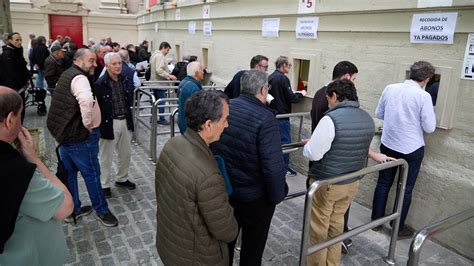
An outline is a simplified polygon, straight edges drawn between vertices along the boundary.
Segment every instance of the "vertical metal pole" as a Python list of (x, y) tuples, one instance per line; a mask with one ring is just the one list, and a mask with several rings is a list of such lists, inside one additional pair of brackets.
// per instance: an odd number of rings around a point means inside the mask
[(140, 114), (140, 106), (142, 94), (143, 94), (142, 91), (137, 91), (137, 100), (135, 118), (134, 124), (135, 126), (135, 131), (134, 129), (135, 135), (135, 141), (136, 145), (139, 145), (139, 129), (140, 131), (138, 124), (138, 118)]
[(420, 255), (422, 247), (429, 236), (429, 234), (428, 230), (422, 230), (422, 231), (418, 233), (412, 241), (410, 247), (408, 259), (407, 266), (418, 266), (419, 260)]
[(305, 197), (305, 201), (303, 221), (302, 235), (301, 239), (300, 252), (300, 257), (299, 266), (305, 266), (307, 262), (307, 253), (309, 242), (308, 244), (309, 236), (309, 228), (311, 219), (311, 215), (313, 196), (316, 190), (320, 189), (320, 182), (315, 180), (311, 185), (307, 192)]
[(303, 122), (303, 118), (304, 118), (302, 114), (300, 117), (299, 129), (298, 136), (298, 142), (301, 142), (301, 137)]
[(179, 112), (177, 107), (172, 113), (170, 117), (170, 121), (171, 125), (170, 134), (171, 138), (175, 136), (175, 117), (178, 112)]
[(153, 103), (152, 108), (151, 126), (150, 139), (150, 159), (154, 164), (156, 161), (156, 152), (157, 132), (157, 123), (158, 119), (157, 117), (158, 109), (158, 105), (162, 104), (162, 99), (158, 99)]
[(137, 111), (137, 102), (136, 104), (138, 91), (139, 90), (135, 89), (133, 94), (132, 107), (132, 115), (133, 123), (135, 127), (135, 129), (132, 133), (132, 142), (136, 142), (136, 131), (138, 126), (137, 123), (136, 115)]
[(398, 184), (399, 188), (397, 196), (397, 203), (396, 212), (398, 216), (394, 221), (392, 228), (392, 232), (391, 236), (388, 256), (383, 259), (388, 264), (395, 265), (395, 257), (396, 243), (398, 239), (398, 234), (403, 203), (404, 196), (406, 183), (407, 179), (408, 166), (406, 162), (400, 166), (400, 172), (401, 178), (397, 179), (399, 180)]

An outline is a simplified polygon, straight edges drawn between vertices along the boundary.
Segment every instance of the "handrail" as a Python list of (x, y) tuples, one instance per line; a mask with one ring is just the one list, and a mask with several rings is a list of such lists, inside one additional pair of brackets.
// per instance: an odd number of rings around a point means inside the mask
[(145, 116), (140, 115), (140, 112), (142, 108), (151, 108), (151, 106), (147, 106), (141, 107), (141, 101), (142, 95), (146, 95), (146, 96), (150, 97), (152, 103), (155, 102), (155, 98), (153, 94), (139, 88), (138, 88), (134, 90), (132, 105), (132, 115), (135, 128), (132, 134), (132, 141), (134, 141), (138, 146), (138, 139), (139, 131), (138, 122), (139, 122), (146, 127), (150, 126), (148, 125), (143, 121), (138, 118), (141, 117), (147, 117), (150, 115), (143, 115)]
[(440, 221), (433, 224), (427, 226), (417, 232), (415, 236), (412, 240), (410, 247), (408, 259), (407, 266), (418, 266), (421, 250), (426, 241), (433, 236), (448, 229), (474, 217), (474, 207)]
[[(298, 151), (298, 150), (297, 146), (301, 146), (301, 135), (304, 117), (310, 115), (310, 112), (299, 112), (295, 113), (281, 114), (276, 115), (277, 120), (278, 119), (295, 117), (299, 117), (300, 119), (299, 123), (298, 136), (298, 140), (295, 142), (287, 144), (283, 144), (282, 147), (284, 155), (285, 154), (293, 152)], [(288, 148), (290, 147), (288, 146), (296, 146), (294, 147)]]
[[(169, 109), (169, 113), (163, 113), (159, 114), (159, 116), (171, 116), (173, 112), (170, 107), (178, 107), (178, 98), (160, 98), (153, 103), (152, 111), (150, 141), (150, 156), (149, 160), (153, 161), (151, 162), (156, 164), (157, 158), (157, 135), (170, 134), (171, 130), (164, 132), (157, 132), (158, 116), (158, 112), (158, 108), (164, 107)], [(170, 104), (166, 105), (165, 103), (176, 103), (174, 104)], [(171, 126), (171, 120), (170, 123)]]
[(175, 124), (176, 118), (175, 118), (178, 113), (179, 113), (179, 109), (177, 107), (172, 113), (170, 117), (170, 122), (171, 126), (170, 131), (170, 136), (171, 138), (175, 136)]
[[(408, 165), (404, 159), (398, 160), (376, 165), (364, 168), (358, 171), (332, 178), (314, 181), (306, 192), (304, 210), (300, 255), (299, 265), (306, 265), (308, 256), (318, 251), (376, 227), (384, 224), (390, 221), (394, 220), (388, 256), (384, 258), (385, 263), (395, 265), (395, 252), (401, 213), (407, 177)], [(395, 208), (396, 209), (393, 213), (355, 228), (336, 237), (321, 243), (308, 247), (309, 243), (309, 229), (311, 218), (312, 203), (314, 193), (323, 186), (337, 183), (349, 180), (357, 177), (387, 169), (394, 167), (400, 167), (398, 183), (398, 193)]]

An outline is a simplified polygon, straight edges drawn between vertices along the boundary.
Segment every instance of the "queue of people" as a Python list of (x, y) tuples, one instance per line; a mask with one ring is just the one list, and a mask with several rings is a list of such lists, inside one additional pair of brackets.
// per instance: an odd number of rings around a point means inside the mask
[[(259, 55), (251, 58), (250, 69), (238, 72), (223, 92), (202, 90), (201, 82), (205, 70), (198, 61), (183, 60), (186, 74), (173, 75), (165, 62), (172, 45), (166, 42), (161, 43), (158, 50), (148, 55), (148, 42), (142, 42), (138, 56), (129, 44), (122, 50), (107, 37), (97, 45), (90, 39), (91, 48), (81, 48), (74, 52), (72, 66), (65, 68), (63, 44), (59, 37), (45, 51), (42, 37), (37, 49), (43, 52), (44, 64), (36, 66), (44, 71), (48, 87), (54, 88), (46, 126), (58, 144), (61, 163), (67, 175), (67, 187), (52, 175), (32, 150), (31, 137), (26, 130), (21, 128), (24, 105), (21, 94), (28, 73), (20, 72), (26, 69), (19, 33), (8, 35), (8, 45), (3, 50), (2, 63), (16, 60), (10, 69), (12, 76), (1, 75), (0, 83), (10, 88), (0, 87), (0, 140), (2, 156), (15, 163), (1, 166), (2, 174), (11, 173), (15, 165), (23, 166), (22, 171), (15, 173), (23, 183), (15, 185), (16, 189), (1, 194), (3, 202), (14, 199), (15, 207), (12, 211), (3, 203), (1, 211), (9, 214), (6, 226), (1, 226), (0, 261), (24, 263), (18, 256), (18, 243), (22, 243), (21, 235), (31, 229), (16, 218), (23, 215), (39, 226), (49, 227), (51, 232), (46, 238), (52, 240), (62, 238), (57, 245), (44, 252), (44, 257), (26, 257), (38, 262), (62, 259), (48, 257), (64, 247), (62, 233), (57, 230), (58, 220), (72, 222), (95, 211), (98, 220), (105, 226), (118, 226), (118, 220), (110, 210), (106, 199), (113, 196), (111, 179), (115, 177), (115, 185), (132, 190), (137, 186), (128, 175), (131, 157), (131, 134), (134, 128), (131, 110), (134, 89), (140, 85), (131, 57), (150, 60), (151, 80), (176, 81), (180, 75), (178, 124), (182, 135), (170, 139), (164, 146), (156, 166), (155, 186), (157, 210), (156, 246), (162, 261), (167, 265), (199, 264), (204, 265), (232, 265), (235, 245), (240, 231), (242, 235), (240, 265), (260, 265), (275, 208), (288, 194), (286, 178), (297, 174), (289, 165), (289, 158), (282, 153), (282, 144), (291, 143), (291, 128), (289, 119), (277, 119), (275, 115), (291, 113), (291, 105), (300, 101), (307, 91), (293, 91), (287, 76), (292, 66), (286, 56), (276, 58), (274, 73), (267, 75), (269, 58)], [(316, 92), (311, 110), (312, 134), (305, 142), (303, 154), (310, 162), (307, 184), (365, 168), (367, 157), (381, 163), (402, 158), (410, 164), (399, 237), (412, 235), (404, 224), (409, 208), (413, 189), (423, 156), (423, 132), (434, 132), (435, 119), (431, 97), (423, 88), (434, 74), (433, 65), (423, 61), (414, 63), (410, 70), (410, 80), (385, 87), (375, 115), (385, 121), (380, 154), (369, 149), (375, 130), (373, 118), (361, 108), (354, 82), (359, 71), (353, 63), (341, 60), (334, 68), (333, 81)], [(319, 189), (313, 199), (310, 244), (321, 243), (346, 231), (350, 204), (357, 192), (359, 177), (349, 181)], [(374, 196), (373, 220), (384, 216), (386, 201), (395, 173), (389, 169), (380, 173)], [(307, 258), (310, 265), (340, 264), (341, 244), (336, 244)], [(81, 204), (77, 175), (79, 171), (84, 180), (92, 206)], [(111, 173), (114, 150), (118, 155), (117, 174)], [(30, 187), (44, 186), (42, 194), (29, 193)], [(398, 126), (400, 121), (415, 134), (409, 134)], [(157, 98), (165, 98), (164, 92), (157, 90)], [(18, 138), (18, 151), (10, 146)], [(215, 156), (224, 159), (224, 167), (217, 162)], [(49, 199), (30, 205), (42, 197)], [(231, 187), (231, 194), (226, 189), (226, 185)], [(32, 240), (29, 245), (40, 245)], [(32, 207), (42, 209), (35, 212)]]

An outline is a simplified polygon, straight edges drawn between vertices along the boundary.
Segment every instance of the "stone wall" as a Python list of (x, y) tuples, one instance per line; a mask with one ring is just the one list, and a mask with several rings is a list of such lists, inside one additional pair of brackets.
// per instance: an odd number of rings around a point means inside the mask
[[(415, 190), (408, 223), (417, 229), (474, 206), (472, 199), (474, 192), (474, 166), (472, 162), (474, 146), (474, 120), (472, 104), (474, 100), (474, 82), (460, 79), (461, 69), (468, 32), (473, 30), (474, 8), (471, 1), (455, 1), (452, 7), (417, 9), (415, 1), (374, 1), (366, 0), (354, 2), (348, 0), (326, 1), (316, 1), (316, 13), (311, 15), (320, 17), (318, 40), (299, 40), (295, 38), (295, 23), (297, 16), (297, 1), (278, 0), (274, 1), (254, 1), (247, 0), (210, 4), (210, 19), (202, 19), (203, 5), (178, 6), (181, 19), (176, 21), (176, 8), (164, 9), (152, 7), (151, 12), (140, 13), (137, 20), (139, 40), (146, 39), (152, 41), (155, 48), (163, 41), (169, 41), (173, 48), (172, 53), (177, 50), (175, 45), (179, 45), (180, 54), (196, 54), (202, 62), (203, 48), (208, 50), (207, 66), (212, 72), (212, 78), (216, 83), (226, 84), (238, 70), (247, 69), (252, 56), (260, 53), (269, 57), (272, 64), (279, 55), (288, 55), (291, 60), (299, 58), (310, 60), (311, 64), (309, 95), (303, 102), (294, 106), (294, 111), (309, 111), (311, 107), (311, 97), (316, 90), (331, 80), (332, 67), (340, 60), (350, 60), (358, 66), (359, 74), (356, 83), (362, 108), (373, 114), (383, 88), (388, 84), (403, 81), (407, 67), (416, 60), (430, 60), (438, 69), (444, 78), (444, 95), (445, 110), (437, 109), (438, 121), (444, 129), (438, 128), (435, 133), (425, 137), (427, 144), (425, 158)], [(412, 14), (426, 12), (459, 12), (453, 45), (410, 44), (409, 37)], [(437, 236), (437, 240), (462, 254), (473, 258), (474, 224), (471, 220)], [(372, 175), (363, 180), (356, 201), (366, 206), (371, 206), (376, 176)], [(276, 17), (281, 18), (279, 38), (261, 38), (262, 19)], [(293, 153), (292, 165), (303, 173), (307, 173), (307, 161), (298, 153)], [(202, 24), (207, 20), (212, 21), (212, 37), (203, 37)], [(195, 21), (197, 26), (196, 36), (188, 33), (189, 21)], [(375, 137), (371, 146), (378, 151), (379, 137)], [(305, 130), (308, 136), (310, 129), (310, 123), (306, 121)], [(295, 73), (291, 72), (289, 77), (295, 85)], [(382, 125), (382, 121), (376, 121), (377, 125)]]

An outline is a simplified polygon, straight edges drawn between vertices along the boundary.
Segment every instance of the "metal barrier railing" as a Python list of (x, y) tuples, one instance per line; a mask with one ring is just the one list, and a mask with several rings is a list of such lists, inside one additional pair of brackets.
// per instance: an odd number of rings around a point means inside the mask
[[(139, 89), (135, 89), (133, 96), (132, 115), (135, 128), (132, 134), (132, 140), (137, 146), (139, 143), (139, 128), (138, 123), (147, 128), (151, 130), (150, 124), (139, 118), (144, 117), (151, 117), (151, 112), (148, 114), (140, 114), (141, 111), (145, 109), (151, 109), (153, 107), (152, 103), (156, 102), (154, 95), (151, 93), (138, 88)], [(145, 101), (141, 100), (143, 95), (144, 95), (150, 98)], [(151, 105), (142, 105), (142, 103), (151, 103)]]
[(298, 134), (298, 138), (297, 142), (291, 143), (286, 145), (293, 145), (297, 144), (301, 142), (301, 137), (303, 122), (304, 117), (310, 115), (310, 112), (300, 112), (296, 113), (280, 114), (276, 115), (277, 120), (278, 119), (295, 117), (299, 117), (300, 118), (299, 125)]
[(470, 219), (474, 217), (474, 207), (440, 221), (425, 227), (416, 233), (415, 237), (412, 240), (409, 252), (407, 266), (418, 266), (421, 250), (426, 240), (427, 240), (436, 234), (448, 229), (458, 224)]
[(170, 125), (171, 123), (170, 136), (171, 138), (175, 136), (175, 126), (176, 116), (179, 112), (179, 110), (177, 107), (172, 113), (170, 117)]
[[(382, 225), (390, 221), (394, 220), (389, 249), (388, 256), (384, 258), (385, 263), (395, 265), (395, 252), (401, 213), (407, 176), (408, 166), (407, 162), (400, 158), (399, 160), (367, 167), (355, 172), (328, 179), (314, 181), (306, 192), (304, 210), (303, 224), (301, 244), (299, 265), (306, 265), (308, 256), (316, 252), (343, 241), (344, 240), (360, 234), (371, 229)], [(308, 247), (309, 243), (309, 228), (311, 219), (311, 215), (313, 196), (317, 190), (324, 186), (346, 181), (357, 177), (387, 169), (399, 166), (398, 193), (395, 204), (395, 212), (383, 217), (352, 229), (351, 230), (324, 242)]]
[[(159, 116), (166, 116), (171, 117), (174, 111), (170, 109), (174, 107), (176, 110), (178, 106), (178, 98), (164, 98), (156, 100), (153, 104), (151, 119), (150, 145), (150, 160), (155, 164), (157, 160), (157, 135), (171, 134), (171, 130), (169, 131), (163, 131), (159, 132), (157, 131), (158, 119)], [(167, 108), (169, 112), (158, 113), (158, 108)], [(172, 124), (170, 120), (170, 129), (174, 122)], [(174, 131), (174, 126), (173, 129)]]

